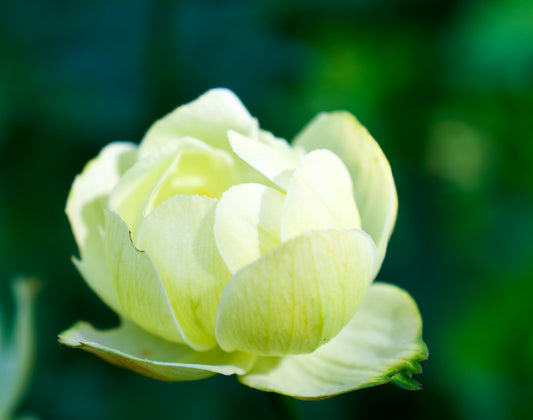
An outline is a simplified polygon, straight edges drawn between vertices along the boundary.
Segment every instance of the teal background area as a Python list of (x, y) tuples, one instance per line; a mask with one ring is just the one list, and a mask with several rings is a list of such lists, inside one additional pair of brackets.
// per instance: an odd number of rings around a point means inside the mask
[(247, 1), (49, 0), (3, 0), (0, 4), (0, 301), (6, 315), (13, 311), (8, 280), (20, 273), (40, 276), (44, 286), (38, 302), (38, 354), (32, 382), (20, 411), (35, 413), (48, 420), (131, 419), (275, 419), (267, 394), (240, 385), (235, 377), (216, 377), (199, 382), (161, 383), (109, 365), (89, 354), (60, 347), (55, 336), (81, 318), (101, 328), (116, 325), (117, 317), (89, 290), (69, 260), (78, 253), (63, 209), (73, 178), (106, 143), (115, 140), (140, 140), (152, 121), (213, 87), (224, 86), (235, 91), (264, 128), (290, 140), (318, 111), (344, 109), (353, 112), (377, 139), (391, 163), (400, 199), (398, 220), (379, 279), (405, 287), (420, 305), (430, 356), (419, 379), (425, 390), (413, 393), (387, 385), (314, 402), (297, 402), (296, 408), (304, 419), (527, 419), (533, 408), (533, 135), (533, 3), (527, 0), (418, 1), (368, 0)]

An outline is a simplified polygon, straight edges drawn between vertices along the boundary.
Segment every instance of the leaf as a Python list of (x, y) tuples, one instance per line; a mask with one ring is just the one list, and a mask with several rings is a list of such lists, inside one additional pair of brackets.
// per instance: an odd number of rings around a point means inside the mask
[(20, 402), (28, 385), (33, 365), (35, 353), (35, 330), (34, 311), (35, 299), (40, 287), (39, 280), (30, 278), (19, 278), (13, 282), (13, 288), (16, 304), (16, 311), (13, 328), (10, 337), (1, 337), (5, 339), (0, 344), (0, 419), (9, 418)]

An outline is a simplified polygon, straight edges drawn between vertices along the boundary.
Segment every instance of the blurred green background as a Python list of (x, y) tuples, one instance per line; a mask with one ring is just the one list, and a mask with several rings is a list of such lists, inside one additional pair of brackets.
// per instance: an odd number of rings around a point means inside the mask
[(528, 0), (419, 1), (369, 0), (246, 1), (92, 0), (75, 1), (43, 0), (3, 0), (0, 4), (0, 302), (6, 314), (12, 311), (8, 280), (17, 274), (38, 275), (45, 285), (38, 302), (38, 355), (33, 380), (20, 412), (33, 412), (45, 419), (135, 419), (158, 418), (211, 419), (274, 419), (267, 394), (241, 386), (235, 378), (218, 376), (201, 382), (161, 383), (112, 366), (89, 354), (60, 347), (55, 336), (81, 318), (103, 328), (117, 324), (117, 317), (89, 290), (69, 260), (77, 251), (63, 208), (73, 178), (106, 143), (115, 140), (140, 140), (152, 121), (213, 87), (224, 86), (233, 89), (265, 128), (290, 140), (319, 110), (347, 109), (356, 115), (377, 139), (389, 159), (396, 179), (400, 205), (398, 220), (379, 279), (405, 287), (420, 305), (430, 357), (420, 378), (425, 390), (412, 393), (387, 385), (316, 402), (297, 402), (301, 418), (370, 419), (383, 418), (430, 419), (527, 419), (533, 410), (533, 90), (533, 3)]

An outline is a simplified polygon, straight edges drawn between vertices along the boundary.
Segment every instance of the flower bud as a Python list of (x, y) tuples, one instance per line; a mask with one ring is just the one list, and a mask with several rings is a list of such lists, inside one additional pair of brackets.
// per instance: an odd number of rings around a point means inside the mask
[(64, 344), (89, 350), (108, 360), (161, 380), (191, 380), (217, 373), (237, 374), (246, 385), (304, 398), (318, 398), (389, 381), (399, 372), (407, 378), (418, 370), (418, 362), (426, 357), (426, 348), (421, 339), (421, 321), (416, 305), (404, 291), (390, 285), (372, 283), (381, 265), (397, 213), (397, 196), (390, 167), (379, 146), (350, 113), (338, 112), (318, 115), (294, 140), (291, 145), (261, 129), (236, 96), (226, 89), (215, 89), (154, 123), (138, 146), (128, 143), (111, 143), (75, 178), (66, 209), (81, 255), (73, 261), (89, 285), (122, 319), (122, 327), (102, 333), (81, 322), (59, 337)]

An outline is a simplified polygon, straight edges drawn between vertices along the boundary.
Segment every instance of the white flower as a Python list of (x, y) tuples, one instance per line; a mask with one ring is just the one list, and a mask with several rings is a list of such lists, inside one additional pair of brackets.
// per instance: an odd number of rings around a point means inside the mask
[(102, 333), (81, 322), (59, 337), (64, 344), (87, 349), (112, 362), (162, 380), (198, 379), (217, 373), (239, 375), (242, 382), (253, 387), (303, 398), (318, 398), (393, 380), (411, 388), (418, 385), (409, 377), (419, 370), (418, 362), (426, 357), (427, 349), (421, 338), (421, 320), (416, 305), (407, 293), (391, 285), (372, 283), (381, 265), (397, 213), (397, 196), (390, 167), (379, 146), (351, 114), (342, 112), (320, 114), (293, 140), (293, 146), (261, 129), (234, 94), (226, 89), (215, 89), (154, 123), (139, 146), (128, 143), (111, 143), (75, 178), (66, 209), (82, 256), (74, 262), (89, 285), (124, 320), (120, 328)]

